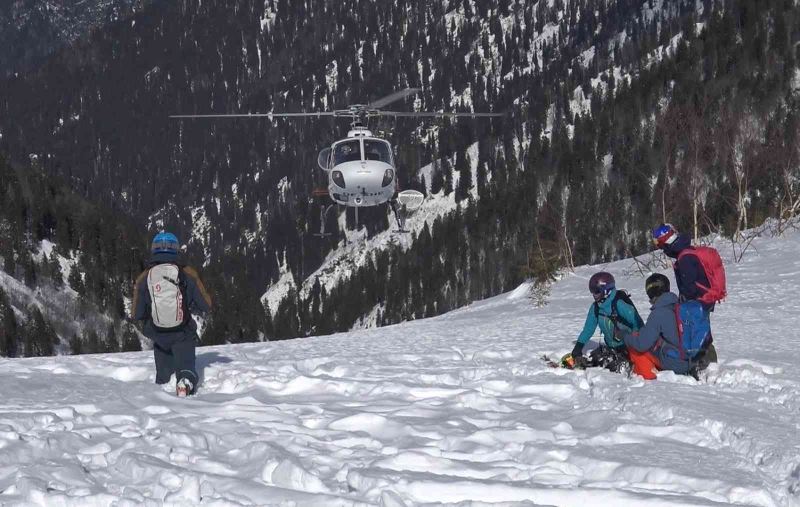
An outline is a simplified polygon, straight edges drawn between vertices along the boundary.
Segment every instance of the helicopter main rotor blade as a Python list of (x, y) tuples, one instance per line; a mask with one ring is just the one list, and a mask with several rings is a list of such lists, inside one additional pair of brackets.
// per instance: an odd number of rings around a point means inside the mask
[(197, 118), (254, 118), (265, 117), (269, 118), (280, 117), (311, 117), (332, 116), (336, 116), (336, 113), (332, 111), (326, 111), (322, 112), (297, 112), (275, 113), (254, 113), (232, 114), (210, 114), (188, 115), (169, 115), (170, 118), (188, 119)]
[(444, 117), (448, 118), (459, 117), (470, 117), (474, 118), (479, 117), (500, 117), (505, 116), (505, 113), (494, 113), (472, 112), (416, 112), (386, 111), (381, 110), (374, 113), (376, 115), (400, 117)]
[(393, 93), (375, 101), (365, 106), (370, 109), (378, 109), (398, 100), (400, 100), (408, 96), (413, 95), (420, 92), (422, 90), (418, 88), (406, 88), (406, 89)]

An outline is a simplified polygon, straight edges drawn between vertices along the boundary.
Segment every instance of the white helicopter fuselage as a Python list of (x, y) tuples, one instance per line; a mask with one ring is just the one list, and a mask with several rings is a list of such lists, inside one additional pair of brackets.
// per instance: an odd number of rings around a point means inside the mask
[[(395, 193), (394, 169), (390, 164), (379, 161), (351, 161), (335, 165), (329, 173), (329, 181), (328, 188), (330, 197), (339, 204), (350, 206), (374, 206), (382, 204), (391, 199)], [(388, 170), (392, 175), (388, 180), (385, 176)]]
[(350, 132), (348, 138), (338, 141), (320, 153), (319, 165), (328, 172), (328, 194), (338, 204), (356, 207), (377, 206), (391, 200), (396, 192), (396, 176), (391, 147), (387, 141), (373, 137), (368, 130), (361, 129)]

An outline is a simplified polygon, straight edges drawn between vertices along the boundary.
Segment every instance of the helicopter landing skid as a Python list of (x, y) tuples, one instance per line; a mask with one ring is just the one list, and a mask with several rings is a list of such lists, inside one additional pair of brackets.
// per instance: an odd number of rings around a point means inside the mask
[(402, 204), (397, 202), (397, 200), (393, 199), (389, 201), (389, 203), (395, 217), (398, 227), (399, 228), (393, 232), (408, 233), (409, 231), (405, 229), (405, 223), (407, 215), (407, 211), (406, 206)]
[(336, 205), (332, 204), (326, 205), (322, 204), (320, 208), (320, 233), (315, 233), (312, 235), (319, 237), (327, 237), (333, 234), (325, 231), (325, 227), (326, 219), (327, 215), (331, 208), (332, 208)]

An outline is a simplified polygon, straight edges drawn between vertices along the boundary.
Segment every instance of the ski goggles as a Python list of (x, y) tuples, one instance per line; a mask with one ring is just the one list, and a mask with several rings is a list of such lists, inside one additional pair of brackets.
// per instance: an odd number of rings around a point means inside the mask
[(151, 248), (151, 253), (177, 253), (179, 246), (176, 242), (168, 240), (161, 240), (152, 243)]
[(596, 302), (600, 302), (606, 299), (611, 291), (613, 289), (610, 288), (597, 291), (593, 291), (592, 294), (593, 297)]

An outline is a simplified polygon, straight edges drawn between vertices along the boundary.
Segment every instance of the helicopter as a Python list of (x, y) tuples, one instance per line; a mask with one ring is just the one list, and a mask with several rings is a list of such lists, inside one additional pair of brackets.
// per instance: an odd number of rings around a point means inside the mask
[[(358, 210), (362, 207), (372, 207), (388, 203), (392, 210), (400, 232), (405, 232), (405, 221), (408, 214), (419, 208), (424, 200), (424, 194), (415, 190), (398, 191), (397, 174), (392, 147), (389, 142), (374, 135), (366, 126), (368, 119), (375, 117), (434, 117), (445, 118), (468, 117), (501, 117), (502, 113), (438, 112), (418, 111), (389, 111), (381, 109), (392, 103), (420, 92), (420, 88), (407, 88), (366, 104), (354, 104), (345, 109), (338, 109), (329, 111), (223, 114), (173, 115), (169, 118), (183, 119), (214, 118), (295, 118), (328, 116), (350, 118), (351, 126), (346, 138), (340, 139), (320, 151), (317, 158), (318, 165), (328, 176), (327, 188), (313, 190), (314, 197), (328, 196), (338, 205), (355, 208), (355, 219), (358, 224)], [(318, 235), (325, 236), (325, 217), (333, 204), (320, 208), (321, 231)]]

